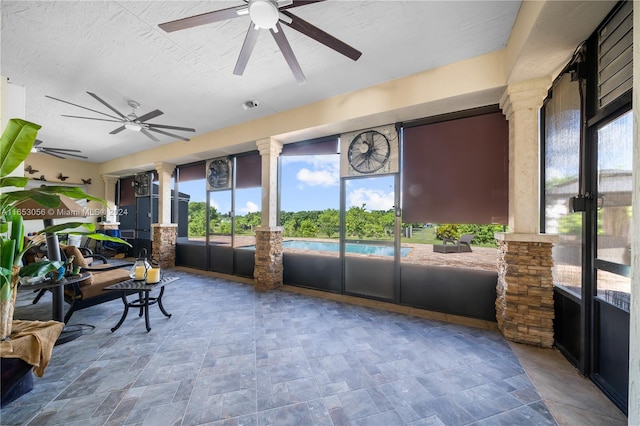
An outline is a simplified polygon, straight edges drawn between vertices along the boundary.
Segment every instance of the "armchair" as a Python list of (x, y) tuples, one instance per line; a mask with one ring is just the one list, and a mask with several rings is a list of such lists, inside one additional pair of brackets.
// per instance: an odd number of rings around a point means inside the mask
[[(433, 244), (433, 252), (446, 253), (456, 253), (473, 252), (470, 245), (471, 241), (475, 238), (475, 234), (462, 234), (458, 240), (449, 239), (447, 238), (443, 239), (443, 244)], [(450, 243), (449, 245), (446, 243)]]

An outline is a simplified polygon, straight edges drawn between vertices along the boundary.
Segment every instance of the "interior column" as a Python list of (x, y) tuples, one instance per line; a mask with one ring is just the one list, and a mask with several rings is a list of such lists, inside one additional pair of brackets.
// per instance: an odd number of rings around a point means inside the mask
[(555, 237), (539, 233), (539, 118), (539, 110), (551, 84), (551, 79), (542, 78), (508, 85), (499, 105), (509, 122), (509, 233), (496, 233), (498, 244), (498, 275), (496, 309), (498, 325), (505, 338), (513, 341), (551, 348), (553, 342), (553, 322), (554, 314), (552, 269), (553, 263), (552, 248)]
[(260, 153), (262, 162), (262, 206), (261, 227), (256, 229), (256, 246), (254, 276), (254, 286), (256, 290), (264, 291), (281, 287), (283, 278), (282, 255), (282, 245), (283, 229), (277, 225), (278, 191), (278, 158), (282, 148), (282, 143), (272, 138), (267, 138), (256, 141)]
[(152, 258), (159, 263), (160, 268), (170, 268), (175, 266), (175, 249), (177, 238), (177, 224), (171, 223), (171, 177), (175, 169), (175, 165), (164, 162), (156, 162), (155, 167), (159, 177), (158, 219), (158, 223), (152, 224)]
[(116, 189), (116, 185), (118, 181), (119, 177), (110, 175), (101, 175), (102, 178), (105, 184), (104, 195), (104, 199), (107, 203), (107, 208), (105, 216), (108, 223), (117, 223)]

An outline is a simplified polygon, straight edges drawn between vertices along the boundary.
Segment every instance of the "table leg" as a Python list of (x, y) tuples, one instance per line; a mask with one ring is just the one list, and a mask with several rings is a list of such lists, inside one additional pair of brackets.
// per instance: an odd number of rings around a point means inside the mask
[(151, 329), (149, 319), (149, 295), (150, 291), (145, 289), (144, 293), (145, 293), (144, 302), (144, 306), (145, 322), (147, 331), (148, 333)]
[(138, 301), (140, 304), (139, 318), (140, 317), (142, 317), (144, 312), (143, 309), (144, 309), (143, 305), (144, 301), (143, 296), (143, 291), (139, 291), (138, 294)]
[(157, 300), (158, 305), (161, 311), (165, 316), (170, 318), (171, 316), (164, 308), (162, 304), (162, 298), (164, 291), (164, 286), (163, 286), (160, 291), (160, 293)]
[(128, 300), (127, 302), (126, 296), (126, 292), (122, 291), (124, 292), (121, 292), (121, 296), (124, 304), (124, 311), (122, 316), (119, 321), (111, 330), (113, 332), (119, 328), (122, 324), (124, 321), (128, 313), (129, 307)]

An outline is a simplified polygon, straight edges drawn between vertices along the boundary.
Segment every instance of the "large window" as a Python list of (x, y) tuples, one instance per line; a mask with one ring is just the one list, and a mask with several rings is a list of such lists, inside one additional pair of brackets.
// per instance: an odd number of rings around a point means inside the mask
[(255, 228), (261, 226), (261, 192), (262, 188), (261, 181), (261, 156), (255, 152), (235, 157), (235, 163), (234, 206), (233, 247), (240, 247), (255, 246)]
[(340, 164), (337, 148), (337, 138), (331, 138), (326, 141), (288, 145), (283, 149), (280, 167), (280, 224), (284, 229), (284, 251), (312, 251), (323, 254), (338, 255), (339, 228), (340, 174), (339, 170)]
[(496, 271), (496, 244), (494, 233), (506, 230), (508, 210), (508, 124), (503, 114), (495, 106), (480, 109), (468, 111), (407, 123), (403, 131), (402, 158), (402, 245), (413, 248), (408, 255), (401, 257), (403, 263)]
[(548, 99), (543, 108), (544, 124), (544, 189), (543, 232), (556, 234), (560, 237), (553, 249), (554, 264), (553, 268), (554, 284), (562, 286), (577, 297), (581, 297), (582, 273), (582, 256), (583, 222), (582, 211), (574, 212), (570, 203), (571, 197), (579, 194), (582, 187), (580, 179), (581, 139), (581, 103), (579, 82), (573, 79), (571, 74), (567, 73), (559, 78), (552, 90), (553, 96)]
[[(192, 164), (178, 167), (178, 189), (181, 195), (187, 202), (187, 224), (186, 229), (179, 229), (178, 242), (185, 243), (187, 242), (200, 244), (204, 244), (206, 236), (206, 191), (205, 168), (204, 162)], [(180, 214), (183, 213), (181, 209)]]

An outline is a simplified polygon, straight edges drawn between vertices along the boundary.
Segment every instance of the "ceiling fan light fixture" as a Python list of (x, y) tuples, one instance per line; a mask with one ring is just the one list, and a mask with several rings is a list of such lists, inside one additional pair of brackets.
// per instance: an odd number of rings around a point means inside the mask
[(142, 130), (142, 126), (140, 124), (133, 122), (125, 122), (124, 125), (125, 129), (135, 131), (140, 131)]
[(279, 17), (279, 13), (277, 4), (270, 0), (251, 0), (249, 6), (249, 14), (253, 22), (257, 28), (269, 29), (274, 27), (278, 21)]

